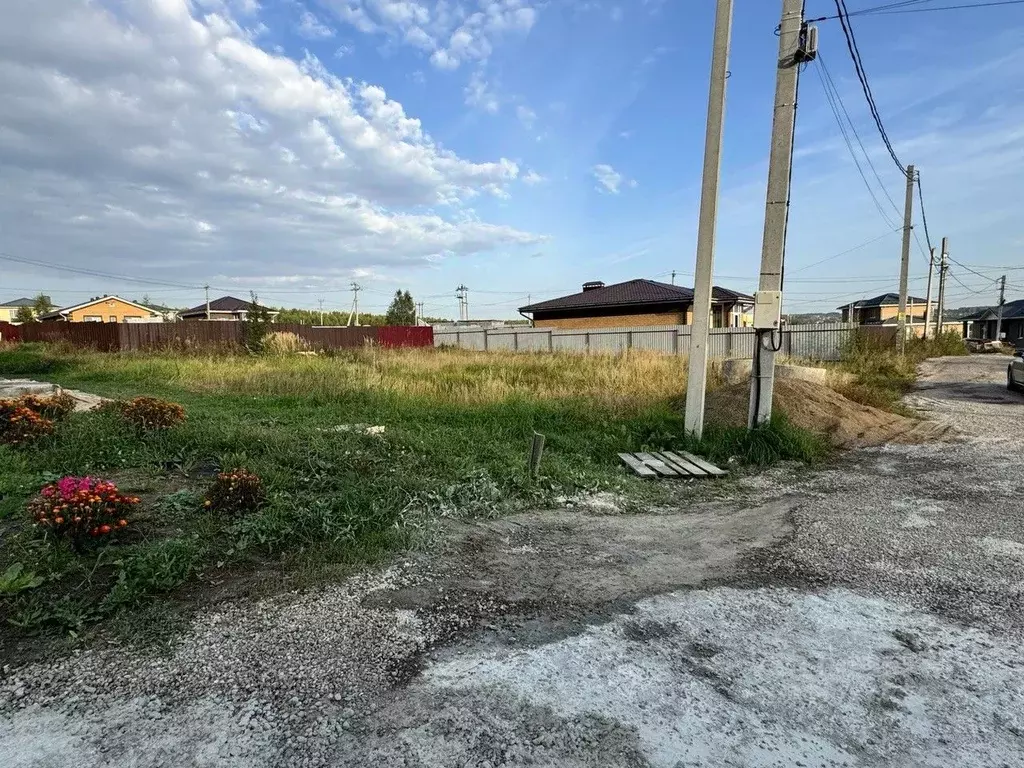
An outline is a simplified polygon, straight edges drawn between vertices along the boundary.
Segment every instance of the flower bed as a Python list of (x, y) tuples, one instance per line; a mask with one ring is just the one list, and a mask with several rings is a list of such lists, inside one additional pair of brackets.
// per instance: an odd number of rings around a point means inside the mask
[(44, 486), (37, 497), (30, 502), (28, 509), (37, 527), (58, 537), (70, 540), (77, 550), (81, 549), (86, 541), (93, 539), (105, 539), (127, 527), (131, 516), (137, 509), (140, 502), (138, 497), (121, 494), (114, 483), (96, 478), (67, 476), (54, 483)]

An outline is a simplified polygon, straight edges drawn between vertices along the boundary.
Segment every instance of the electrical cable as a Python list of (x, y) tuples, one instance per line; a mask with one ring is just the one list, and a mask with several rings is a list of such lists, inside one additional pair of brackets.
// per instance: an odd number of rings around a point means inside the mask
[(923, 197), (923, 192), (921, 182), (921, 176), (920, 171), (916, 171), (915, 175), (916, 177), (915, 182), (917, 186), (920, 209), (923, 226), (929, 251), (932, 249), (932, 243), (930, 237), (925, 209)]
[(896, 226), (895, 222), (891, 219), (881, 204), (865, 173), (855, 152), (845, 124), (840, 116), (839, 109), (835, 101), (835, 97), (824, 77), (824, 66), (819, 56), (818, 62), (822, 65), (815, 69), (822, 85), (828, 105), (838, 126), (845, 145), (862, 181), (878, 212), (887, 226), (892, 227)]
[(836, 85), (820, 51), (817, 55), (816, 60), (820, 66), (825, 78), (830, 85), (836, 101), (840, 107), (867, 162), (879, 186), (882, 190), (897, 216), (897, 222), (903, 214), (890, 194), (871, 158), (870, 154), (868, 153)]
[(906, 169), (904, 165), (899, 159), (885, 130), (864, 69), (859, 50), (848, 15), (844, 0), (834, 0), (837, 9), (838, 15), (858, 79), (860, 83), (876, 126), (892, 159), (903, 175), (906, 177)]

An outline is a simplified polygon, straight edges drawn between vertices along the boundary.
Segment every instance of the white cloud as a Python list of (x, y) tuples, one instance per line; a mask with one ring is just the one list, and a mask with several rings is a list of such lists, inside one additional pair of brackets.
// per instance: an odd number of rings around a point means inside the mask
[(531, 169), (522, 176), (523, 183), (532, 186), (546, 182), (547, 178)]
[(597, 164), (592, 169), (592, 173), (598, 184), (595, 188), (600, 192), (615, 194), (619, 194), (621, 187), (635, 188), (639, 185), (635, 180), (627, 179), (620, 173), (611, 166), (606, 164)]
[(468, 83), (464, 90), (466, 104), (470, 106), (492, 114), (498, 113), (500, 109), (500, 101), (493, 88), (485, 79), (481, 72), (477, 71), (472, 74)]
[(312, 13), (307, 10), (302, 13), (296, 30), (299, 35), (310, 40), (330, 38), (335, 35), (335, 31), (331, 28), (324, 24)]
[(500, 196), (520, 172), (511, 160), (468, 161), (436, 143), (420, 123), (378, 86), (338, 79), (313, 56), (297, 61), (260, 49), (229, 15), (196, 11), (189, 0), (92, 4), (69, 0), (11, 5), (0, 28), (0, 98), (6, 106), (0, 114), (0, 225), (7, 250), (104, 269), (192, 283), (216, 269), (228, 274), (257, 273), (284, 260), (295, 272), (408, 263), (438, 253), (469, 254), (542, 239), (532, 234), (464, 214), (462, 201), (483, 192)]
[(526, 130), (531, 130), (536, 122), (537, 116), (536, 112), (527, 106), (523, 105), (519, 105), (516, 111), (517, 117)]
[(394, 41), (406, 44), (428, 53), (430, 62), (439, 69), (453, 70), (468, 62), (485, 62), (490, 56), (497, 41), (508, 35), (525, 34), (535, 25), (538, 11), (526, 0), (477, 0), (477, 10), (449, 0), (437, 0), (432, 5), (406, 0), (321, 0), (340, 20), (365, 33), (383, 35)]

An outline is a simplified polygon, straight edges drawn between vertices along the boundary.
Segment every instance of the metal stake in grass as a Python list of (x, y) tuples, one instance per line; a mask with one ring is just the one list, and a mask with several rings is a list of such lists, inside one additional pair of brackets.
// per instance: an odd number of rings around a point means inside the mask
[(528, 463), (530, 476), (535, 479), (538, 475), (545, 442), (545, 435), (535, 432), (533, 435), (531, 450)]

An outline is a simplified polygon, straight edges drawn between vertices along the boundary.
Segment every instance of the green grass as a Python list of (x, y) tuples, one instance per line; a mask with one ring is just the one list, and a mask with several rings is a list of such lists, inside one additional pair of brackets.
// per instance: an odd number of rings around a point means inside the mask
[(918, 338), (909, 339), (903, 357), (898, 354), (891, 341), (887, 341), (866, 332), (854, 336), (843, 352), (843, 358), (837, 369), (857, 376), (855, 383), (837, 386), (838, 391), (854, 401), (879, 408), (901, 412), (900, 400), (914, 387), (917, 366), (926, 359), (934, 357), (968, 354), (963, 340), (957, 333), (948, 333), (926, 340)]
[[(169, 593), (187, 600), (213, 585), (274, 571), (277, 588), (313, 583), (416, 543), (431, 523), (444, 516), (492, 515), (552, 504), (556, 496), (608, 489), (642, 501), (659, 499), (664, 487), (634, 478), (619, 465), (617, 452), (684, 448), (724, 462), (732, 457), (759, 466), (783, 459), (813, 461), (826, 454), (824, 443), (780, 420), (758, 432), (709, 428), (701, 444), (683, 436), (684, 361), (666, 356), (603, 357), (480, 354), (428, 350), (384, 352), (364, 351), (316, 359), (98, 354), (26, 345), (0, 350), (0, 375), (34, 376), (105, 396), (155, 395), (185, 405), (187, 422), (163, 433), (140, 436), (112, 414), (75, 414), (52, 435), (25, 451), (0, 446), (0, 523), (6, 542), (0, 553), (0, 573), (13, 561), (45, 579), (44, 584), (0, 601), (0, 613), (21, 631), (50, 630), (78, 633), (102, 618), (124, 623), (123, 614), (154, 610), (153, 595)], [(64, 474), (103, 475), (144, 499), (146, 512), (129, 541), (82, 557), (40, 539), (24, 520), (24, 503), (44, 483)], [(270, 499), (263, 510), (242, 519), (222, 519), (203, 511), (201, 497), (212, 470), (242, 466), (262, 476)], [(525, 468), (533, 431), (547, 435), (541, 479), (531, 480)], [(343, 424), (385, 425), (383, 437), (332, 429)]]

